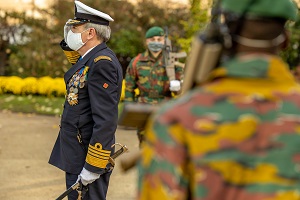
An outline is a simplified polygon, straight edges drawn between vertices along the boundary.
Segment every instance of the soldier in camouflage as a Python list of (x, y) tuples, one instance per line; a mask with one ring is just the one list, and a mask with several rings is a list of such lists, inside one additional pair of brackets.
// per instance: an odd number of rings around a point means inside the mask
[[(169, 99), (180, 90), (180, 81), (183, 75), (183, 68), (175, 65), (175, 76), (176, 80), (169, 81), (169, 79), (167, 75), (162, 51), (163, 51), (165, 40), (165, 35), (164, 31), (161, 27), (155, 26), (147, 30), (145, 37), (146, 39), (147, 50), (144, 52), (139, 54), (131, 60), (126, 72), (125, 81), (125, 95), (124, 102), (136, 102), (150, 104), (154, 105)], [(138, 130), (138, 136), (141, 143), (142, 140), (142, 130)], [(139, 95), (135, 94), (138, 88)]]
[[(126, 83), (125, 94), (124, 102), (135, 102), (151, 104), (156, 104), (162, 102), (163, 100), (170, 99), (172, 96), (171, 91), (176, 92), (180, 90), (180, 87), (175, 87), (182, 78), (183, 72), (183, 67), (175, 67), (176, 80), (170, 84), (169, 78), (166, 73), (165, 64), (163, 60), (163, 56), (162, 52), (164, 47), (165, 39), (165, 35), (164, 30), (160, 27), (154, 26), (147, 31), (145, 36), (146, 40), (147, 50), (143, 53), (138, 54), (137, 56), (132, 59), (127, 69), (125, 79)], [(138, 89), (140, 93), (138, 97), (135, 93), (136, 89)]]
[[(297, 16), (297, 6), (290, 0), (223, 0), (220, 5), (234, 43), (234, 49), (229, 49), (230, 59), (223, 62), (210, 73), (209, 81), (202, 86), (195, 88), (183, 96), (165, 105), (150, 119), (146, 128), (145, 141), (142, 150), (142, 156), (139, 167), (138, 200), (177, 200), (181, 199), (206, 200), (300, 200), (300, 87), (291, 74), (287, 65), (278, 55), (279, 50), (285, 47), (287, 43), (287, 35), (284, 27), (286, 20), (295, 20)], [(237, 25), (242, 22), (240, 30), (235, 33)]]

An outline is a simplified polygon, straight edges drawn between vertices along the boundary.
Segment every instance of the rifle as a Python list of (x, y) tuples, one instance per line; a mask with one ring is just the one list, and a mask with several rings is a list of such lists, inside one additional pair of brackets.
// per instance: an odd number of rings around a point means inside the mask
[(227, 27), (220, 23), (220, 0), (219, 0), (212, 9), (211, 14), (211, 21), (207, 26), (204, 31), (196, 35), (192, 43), (192, 47), (191, 52), (187, 60), (187, 66), (185, 70), (185, 74), (183, 86), (182, 93), (183, 94), (190, 90), (194, 87), (198, 85), (203, 84), (208, 78), (211, 71), (217, 67), (220, 61), (222, 53), (224, 47), (229, 48), (232, 46), (231, 40), (231, 36), (229, 35)]
[[(119, 118), (118, 125), (119, 125), (132, 128), (144, 128), (151, 114), (156, 111), (159, 107), (154, 105), (137, 103), (125, 103), (123, 109), (123, 110)], [(123, 172), (126, 172), (136, 166), (139, 160), (141, 153), (139, 152), (133, 152), (125, 158), (121, 159), (120, 164), (120, 166)]]
[(126, 172), (135, 167), (138, 163), (141, 157), (141, 152), (139, 151), (135, 152), (132, 152), (129, 156), (128, 154), (127, 158), (121, 159), (120, 164), (120, 166), (123, 172)]
[[(69, 188), (59, 196), (56, 200), (61, 200), (65, 197), (70, 193), (75, 190), (79, 193), (79, 195), (78, 199), (82, 199), (84, 195), (87, 191), (88, 189), (87, 187), (83, 185), (81, 181), (78, 181)], [(117, 145), (121, 146), (121, 148), (117, 151), (109, 158), (109, 162), (106, 167), (103, 173), (102, 174), (112, 171), (115, 165), (115, 159), (121, 155), (125, 152), (129, 150), (128, 149), (126, 146), (127, 145), (121, 145), (120, 143), (116, 143), (112, 145), (112, 148)]]
[(144, 128), (146, 125), (146, 123), (151, 114), (158, 109), (158, 106), (154, 105), (138, 103), (124, 103), (124, 106), (121, 114), (120, 115), (118, 122), (118, 125), (134, 128)]
[(187, 56), (186, 52), (182, 52), (176, 53), (172, 51), (172, 46), (171, 41), (168, 36), (168, 29), (169, 28), (165, 27), (165, 43), (164, 47), (163, 52), (164, 63), (166, 67), (166, 72), (169, 79), (169, 81), (176, 80), (175, 73), (175, 66), (182, 67), (183, 69), (185, 65), (182, 63), (178, 61), (178, 59), (183, 58), (184, 58)]
[[(205, 82), (207, 79), (211, 70), (217, 67), (221, 58), (222, 52), (224, 47), (229, 48), (231, 45), (231, 38), (227, 30), (219, 21), (220, 1), (218, 1), (212, 10), (212, 17), (210, 22), (204, 31), (196, 35), (192, 43), (192, 47), (190, 55), (188, 56), (187, 63), (185, 69), (183, 86), (181, 95), (182, 95), (196, 86)], [(154, 109), (143, 104), (143, 106), (138, 108), (133, 104), (123, 108), (123, 112), (127, 113), (128, 118), (121, 115), (119, 123), (126, 126), (131, 126), (137, 123), (136, 127), (137, 126), (144, 126), (151, 115), (155, 110), (159, 109), (159, 106)], [(140, 157), (140, 153), (137, 153), (130, 158), (125, 160), (121, 160), (121, 167), (125, 172), (135, 166), (138, 161)], [(170, 65), (174, 66), (171, 50), (170, 42), (166, 38), (165, 59), (165, 63), (171, 63)], [(139, 115), (134, 116), (137, 108), (139, 111)], [(173, 73), (170, 66), (169, 71)], [(121, 114), (125, 115), (124, 113)]]

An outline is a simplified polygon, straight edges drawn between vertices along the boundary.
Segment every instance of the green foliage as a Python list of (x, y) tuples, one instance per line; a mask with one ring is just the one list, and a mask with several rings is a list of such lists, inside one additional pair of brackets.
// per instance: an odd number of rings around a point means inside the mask
[(58, 44), (61, 39), (61, 32), (56, 31), (58, 25), (59, 17), (53, 16), (50, 10), (38, 10), (41, 16), (40, 18), (35, 18), (28, 16), (24, 14), (11, 16), (18, 24), (23, 24), (24, 30), (22, 34), (18, 34), (19, 40), (13, 43), (12, 44), (15, 50), (10, 54), (9, 61), (9, 65), (7, 66), (5, 75), (13, 75), (21, 77), (26, 77), (30, 76), (39, 77), (43, 76), (48, 75), (52, 77), (62, 77), (64, 72), (64, 71), (68, 70), (66, 66), (62, 66), (63, 63), (67, 64), (66, 60)]
[[(33, 18), (22, 12), (5, 12), (0, 9), (0, 75), (27, 77), (31, 76), (36, 77), (48, 76), (53, 77), (62, 77), (70, 66), (65, 56), (60, 48), (59, 44), (63, 37), (63, 26), (67, 20), (74, 17), (74, 0), (54, 0), (50, 9), (45, 10), (37, 9), (40, 14), (41, 18)], [(145, 33), (149, 27), (156, 25), (163, 27), (168, 27), (169, 35), (173, 46), (176, 51), (183, 50), (188, 53), (190, 50), (192, 40), (196, 33), (204, 28), (207, 23), (209, 18), (208, 13), (210, 6), (204, 9), (201, 5), (202, 0), (190, 0), (190, 7), (172, 8), (168, 6), (163, 7), (159, 5), (151, 0), (139, 0), (135, 6), (128, 1), (106, 0), (97, 1), (91, 0), (85, 0), (84, 3), (109, 14), (115, 21), (111, 23), (112, 35), (108, 45), (117, 55), (124, 69), (126, 68), (130, 60), (140, 52), (145, 50), (144, 40)], [(289, 23), (288, 27), (290, 31), (290, 45), (281, 55), (292, 67), (297, 65), (299, 61), (300, 20), (295, 23)], [(212, 0), (208, 2), (212, 5)]]
[[(4, 75), (24, 77), (32, 76), (37, 77), (47, 76), (54, 77), (62, 77), (70, 66), (59, 46), (60, 41), (63, 39), (63, 26), (67, 20), (74, 17), (74, 1), (67, 1), (55, 0), (50, 9), (44, 10), (37, 10), (40, 14), (41, 18), (33, 18), (22, 13), (10, 13), (11, 17), (17, 22), (14, 28), (19, 29), (18, 25), (23, 24), (23, 32), (17, 34), (22, 37), (22, 43), (11, 43), (14, 47), (9, 56), (9, 62), (7, 62), (6, 70)], [(111, 15), (115, 21), (111, 23), (112, 35), (108, 45), (117, 55), (125, 70), (130, 60), (140, 52), (144, 51), (144, 37), (146, 30), (152, 26), (156, 25), (169, 28), (169, 34), (174, 46), (178, 48), (181, 46), (178, 42), (178, 38), (184, 37), (188, 28), (184, 28), (184, 24), (178, 22), (187, 20), (189, 16), (187, 7), (176, 8), (168, 9), (160, 6), (150, 0), (140, 0), (138, 4), (134, 5), (128, 1), (102, 0), (101, 1), (85, 0), (84, 3), (89, 6), (96, 8)], [(0, 48), (0, 53), (5, 51)], [(0, 76), (1, 74), (1, 64), (0, 66)], [(3, 21), (8, 22), (5, 18)]]
[(300, 16), (299, 14), (298, 19), (296, 22), (289, 22), (287, 25), (287, 27), (289, 31), (289, 37), (290, 41), (289, 42), (289, 46), (282, 52), (281, 53), (282, 58), (289, 64), (290, 68), (293, 68), (300, 64), (300, 22)]
[(179, 38), (178, 41), (181, 45), (184, 51), (186, 52), (190, 52), (191, 48), (191, 44), (195, 34), (203, 29), (207, 23), (209, 18), (208, 15), (208, 10), (201, 7), (201, 0), (190, 0), (191, 6), (188, 18), (188, 20), (181, 20), (180, 23), (185, 31), (185, 37)]
[(115, 21), (111, 23), (112, 33), (112, 37), (108, 43), (108, 44), (115, 52), (118, 56), (132, 58), (141, 52), (145, 50), (144, 41), (145, 43), (145, 33), (150, 27), (155, 26), (168, 27), (171, 38), (174, 46), (181, 46), (177, 43), (176, 39), (185, 35), (185, 31), (182, 24), (178, 23), (180, 21), (186, 21), (189, 15), (187, 7), (176, 8), (168, 9), (160, 6), (156, 3), (150, 0), (141, 0), (135, 5), (134, 5), (127, 1), (113, 1), (109, 0), (99, 1), (88, 0), (84, 2), (88, 5), (101, 8), (102, 11), (110, 14), (110, 15)]
[(9, 64), (8, 59), (10, 54), (14, 52), (13, 50), (16, 50), (13, 45), (9, 45), (13, 42), (16, 43), (19, 36), (21, 42), (25, 31), (25, 28), (21, 21), (15, 20), (16, 18), (21, 17), (25, 15), (24, 13), (11, 12), (7, 12), (3, 11), (0, 8), (0, 75), (4, 75), (5, 73), (5, 69), (8, 65)]
[[(110, 45), (114, 47), (114, 49), (116, 49), (118, 54), (121, 56), (133, 56), (139, 53), (142, 49), (139, 33), (137, 32), (131, 32), (130, 30), (122, 29), (114, 34), (113, 36), (114, 40), (113, 38), (110, 42)], [(126, 38), (127, 39), (122, 39), (122, 38)]]

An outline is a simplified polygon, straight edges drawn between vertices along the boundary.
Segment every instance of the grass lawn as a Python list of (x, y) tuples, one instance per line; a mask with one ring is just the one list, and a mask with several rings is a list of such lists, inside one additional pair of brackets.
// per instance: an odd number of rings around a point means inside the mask
[[(43, 96), (35, 96), (31, 95), (25, 96), (20, 96), (9, 94), (2, 94), (4, 95), (0, 95), (0, 110), (8, 110), (13, 112), (30, 113), (40, 114), (47, 115), (54, 115), (58, 116), (62, 114), (63, 109), (64, 99), (63, 97), (51, 97), (51, 98)], [(119, 106), (119, 113), (121, 112), (122, 108), (122, 103), (120, 103)]]
[(60, 115), (62, 112), (63, 108), (64, 98), (62, 97), (52, 97), (50, 98), (42, 96), (35, 96), (31, 95), (25, 96), (20, 96), (9, 94), (2, 94), (4, 95), (0, 95), (0, 110), (9, 110), (13, 112), (32, 113), (47, 115)]

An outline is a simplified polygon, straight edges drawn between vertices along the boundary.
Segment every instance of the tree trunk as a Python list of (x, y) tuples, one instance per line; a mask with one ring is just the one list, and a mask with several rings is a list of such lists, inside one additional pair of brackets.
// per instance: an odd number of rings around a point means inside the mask
[(0, 54), (0, 76), (4, 76), (5, 74), (5, 68), (7, 65), (7, 55), (5, 51), (1, 51)]

